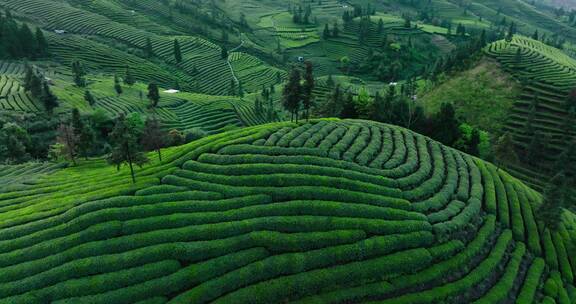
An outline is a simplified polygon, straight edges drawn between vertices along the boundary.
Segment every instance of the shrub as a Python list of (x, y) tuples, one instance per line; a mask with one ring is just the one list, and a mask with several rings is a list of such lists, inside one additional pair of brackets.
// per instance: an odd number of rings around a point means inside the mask
[(370, 131), (371, 135), (369, 144), (355, 157), (355, 162), (363, 166), (367, 166), (370, 162), (376, 158), (379, 152), (382, 148), (382, 138), (381, 129), (377, 127), (371, 126)]
[(454, 232), (460, 231), (472, 221), (472, 219), (480, 214), (482, 203), (478, 200), (472, 197), (468, 202), (466, 206), (462, 211), (462, 212), (452, 218), (450, 221), (434, 224), (434, 231), (441, 236), (445, 236)]
[(466, 206), (466, 203), (459, 201), (456, 200), (451, 202), (450, 203), (446, 208), (434, 213), (432, 213), (427, 216), (429, 221), (432, 223), (444, 222), (456, 215)]
[(255, 248), (241, 251), (213, 259), (188, 266), (172, 274), (120, 289), (94, 295), (71, 298), (55, 302), (60, 304), (75, 303), (92, 303), (96, 304), (119, 303), (127, 303), (138, 300), (160, 295), (169, 295), (182, 292), (209, 280), (223, 275), (238, 268), (263, 259), (269, 255), (263, 248)]
[(203, 130), (199, 128), (191, 128), (193, 129), (186, 130), (186, 131), (184, 134), (185, 138), (185, 142), (188, 143), (205, 137), (209, 134)]
[(535, 297), (538, 288), (540, 284), (540, 281), (544, 271), (545, 265), (544, 260), (540, 258), (536, 258), (533, 262), (528, 270), (526, 277), (522, 286), (519, 294), (516, 300), (516, 303), (528, 303), (532, 302)]
[(265, 146), (275, 146), (279, 139), (281, 138), (292, 130), (292, 128), (290, 127), (284, 127), (269, 136), (265, 143)]
[(391, 157), (394, 151), (394, 146), (395, 142), (392, 135), (393, 129), (391, 128), (382, 128), (382, 145), (381, 150), (376, 157), (368, 164), (372, 168), (378, 168), (378, 169), (382, 168), (384, 163)]
[[(237, 272), (231, 273), (209, 283), (178, 296), (174, 300), (192, 303), (204, 302), (219, 298), (216, 303), (226, 303), (232, 299), (244, 299), (254, 303), (266, 303), (277, 302), (288, 297), (294, 297), (308, 294), (325, 284), (329, 286), (338, 282), (342, 283), (342, 277), (346, 277), (350, 282), (357, 281), (364, 281), (377, 278), (385, 277), (411, 270), (416, 270), (427, 265), (431, 262), (431, 258), (425, 249), (413, 249), (411, 250), (369, 260), (324, 269), (312, 270), (319, 268), (330, 260), (330, 264), (340, 262), (357, 260), (351, 256), (343, 253), (342, 258), (334, 257), (327, 258), (326, 254), (319, 255), (317, 260), (314, 256), (303, 256), (304, 260), (298, 262), (286, 256), (276, 256), (260, 262), (254, 263), (252, 267), (246, 267)], [(270, 270), (267, 272), (257, 271), (253, 269), (263, 267)], [(243, 286), (263, 281), (267, 282), (248, 286), (247, 288), (238, 289)], [(222, 298), (218, 297), (235, 290), (239, 290)], [(267, 281), (279, 276), (279, 280)], [(367, 248), (375, 248), (380, 246), (367, 246)], [(265, 265), (275, 265), (269, 268)]]
[(481, 298), (474, 303), (481, 304), (486, 304), (499, 303), (505, 299), (510, 294), (512, 289), (518, 272), (520, 267), (520, 264), (525, 253), (525, 247), (523, 243), (517, 243), (517, 246), (507, 264), (503, 274), (499, 281)]
[(407, 294), (388, 300), (389, 303), (399, 304), (400, 303), (439, 303), (452, 296), (463, 293), (478, 284), (494, 270), (504, 256), (507, 248), (512, 239), (512, 232), (506, 229), (499, 238), (496, 244), (488, 257), (484, 260), (473, 270), (464, 277), (456, 281), (425, 291)]

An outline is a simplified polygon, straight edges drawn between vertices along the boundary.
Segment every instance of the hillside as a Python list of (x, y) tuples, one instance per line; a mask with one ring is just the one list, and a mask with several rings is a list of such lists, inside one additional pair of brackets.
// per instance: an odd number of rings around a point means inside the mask
[[(506, 129), (514, 133), (521, 140), (527, 141), (524, 127), (529, 121), (536, 131), (540, 131), (550, 137), (552, 145), (563, 146), (564, 136), (573, 137), (573, 131), (565, 127), (569, 120), (567, 105), (567, 98), (575, 83), (576, 61), (560, 51), (528, 38), (522, 37), (517, 37), (510, 43), (501, 40), (489, 46), (485, 52), (500, 61), (505, 69), (524, 83), (522, 90), (522, 94), (516, 103), (507, 125)], [(535, 106), (535, 117), (530, 117), (530, 106)]]
[[(152, 164), (137, 172), (138, 183), (131, 186), (127, 170), (116, 172), (99, 160), (86, 161), (76, 168), (53, 169), (36, 179), (25, 181), (0, 195), (0, 303), (276, 303), (280, 302), (319, 303), (371, 302), (376, 303), (512, 303), (547, 302), (568, 303), (575, 300), (574, 285), (576, 233), (569, 221), (553, 234), (534, 219), (542, 196), (492, 165), (399, 127), (358, 120), (318, 120), (307, 123), (277, 123), (226, 132), (165, 151), (165, 162)], [(30, 168), (15, 168), (12, 177)]]
[(520, 94), (520, 86), (510, 75), (501, 69), (497, 62), (483, 58), (471, 68), (446, 80), (421, 96), (421, 101), (428, 113), (434, 113), (438, 111), (443, 103), (448, 102), (453, 103), (458, 114), (464, 120), (477, 127), (482, 128), (494, 134), (502, 134), (515, 101)]

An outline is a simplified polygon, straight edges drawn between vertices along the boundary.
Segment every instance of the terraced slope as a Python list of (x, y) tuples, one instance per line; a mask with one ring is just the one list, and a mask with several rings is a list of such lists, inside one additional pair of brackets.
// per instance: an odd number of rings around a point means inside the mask
[(4, 61), (0, 61), (0, 110), (22, 112), (40, 112), (44, 108), (30, 96), (24, 89), (21, 84), (21, 79), (24, 74), (24, 65), (19, 63)]
[(0, 303), (305, 303), (526, 303), (543, 300), (541, 280), (549, 280), (560, 287), (550, 298), (568, 300), (576, 264), (573, 256), (576, 235), (568, 221), (559, 232), (551, 233), (534, 220), (534, 211), (541, 199), (538, 194), (495, 167), (401, 128), (364, 121), (322, 121), (301, 124), (277, 123), (226, 132), (166, 151), (165, 164), (155, 163), (138, 173), (139, 184), (130, 186), (126, 170), (117, 173), (97, 160), (88, 164), (94, 169), (69, 168), (37, 181), (34, 190), (1, 193), (0, 202)]
[[(56, 57), (68, 64), (74, 60), (82, 60), (90, 67), (113, 72), (124, 71), (126, 66), (135, 66), (134, 76), (140, 79), (157, 81), (164, 86), (172, 85), (178, 78), (185, 89), (212, 95), (225, 95), (228, 91), (230, 82), (234, 77), (227, 61), (221, 58), (221, 46), (199, 37), (187, 35), (153, 22), (148, 15), (125, 8), (113, 2), (90, 3), (94, 1), (60, 1), (32, 0), (23, 2), (8, 0), (0, 3), (0, 7), (7, 10), (18, 16), (32, 21), (46, 30), (65, 30), (67, 34), (61, 35), (52, 34), (47, 35)], [(181, 46), (183, 61), (177, 64), (173, 54), (173, 39), (178, 39)], [(146, 45), (149, 38), (152, 45), (153, 58), (142, 58)], [(274, 69), (259, 61), (263, 69)], [(139, 4), (155, 6), (153, 1)], [(246, 75), (248, 81), (252, 76)], [(130, 53), (125, 51), (131, 49)]]
[[(576, 135), (576, 130), (573, 126), (574, 115), (566, 104), (569, 93), (576, 87), (576, 61), (559, 50), (529, 38), (520, 36), (515, 36), (512, 42), (498, 41), (490, 45), (485, 49), (485, 53), (498, 61), (504, 69), (522, 83), (522, 90), (519, 98), (515, 101), (505, 122), (504, 129), (512, 134), (517, 145), (525, 147), (531, 142), (530, 132), (538, 133), (546, 136), (550, 157), (549, 161), (553, 161), (552, 156), (559, 154)], [(516, 175), (537, 187), (542, 188), (547, 177), (527, 168), (515, 167), (514, 170)], [(535, 114), (531, 114), (533, 108)]]
[[(576, 85), (576, 61), (566, 55), (561, 51), (529, 38), (516, 36), (511, 43), (499, 41), (487, 46), (486, 53), (499, 61), (507, 71), (525, 83), (521, 97), (516, 103), (508, 120), (506, 129), (514, 134), (518, 141), (525, 144), (530, 139), (525, 137), (525, 127), (530, 117), (530, 107), (536, 102), (536, 114), (532, 122), (534, 129), (550, 136), (553, 145), (560, 147), (564, 145), (567, 135), (572, 138), (575, 134), (573, 130), (567, 129), (566, 126), (570, 119), (565, 104), (568, 94)], [(520, 48), (520, 56), (515, 55)]]

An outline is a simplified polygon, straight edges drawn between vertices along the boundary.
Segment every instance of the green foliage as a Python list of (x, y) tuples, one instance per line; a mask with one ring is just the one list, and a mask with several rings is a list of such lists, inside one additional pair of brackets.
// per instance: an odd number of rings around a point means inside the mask
[(150, 106), (153, 108), (157, 107), (158, 104), (160, 99), (159, 90), (158, 86), (154, 83), (150, 83), (148, 86), (148, 92), (147, 96), (150, 101)]
[(32, 144), (30, 136), (26, 130), (14, 123), (5, 123), (0, 130), (0, 159), (10, 162), (14, 162), (17, 163), (28, 160), (30, 156), (27, 151), (27, 148)]
[(111, 140), (114, 145), (111, 154), (107, 157), (107, 161), (111, 164), (116, 166), (119, 171), (122, 164), (127, 164), (130, 168), (131, 176), (134, 184), (136, 181), (133, 166), (134, 164), (142, 167), (148, 160), (147, 156), (143, 153), (141, 148), (138, 143), (139, 128), (138, 123), (138, 119), (134, 116), (126, 118), (125, 116), (121, 115), (117, 118), (114, 128), (110, 134)]
[(302, 93), (301, 78), (299, 70), (293, 67), (288, 82), (284, 87), (282, 94), (283, 94), (282, 102), (283, 106), (286, 111), (290, 112), (291, 116), (291, 121), (294, 120), (298, 121), (299, 110), (302, 98)]

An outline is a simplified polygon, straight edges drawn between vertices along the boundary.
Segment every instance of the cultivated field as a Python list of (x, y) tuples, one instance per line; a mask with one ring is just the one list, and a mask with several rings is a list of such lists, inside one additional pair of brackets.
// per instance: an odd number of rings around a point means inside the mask
[(137, 172), (138, 183), (131, 186), (127, 169), (117, 172), (96, 159), (33, 181), (34, 186), (0, 194), (0, 303), (210, 303), (354, 303), (528, 303), (533, 299), (550, 303), (569, 303), (574, 281), (576, 235), (569, 221), (553, 234), (534, 219), (542, 197), (500, 169), (402, 128), (358, 120), (323, 120), (298, 124), (285, 122), (246, 128), (215, 135), (166, 151), (164, 163), (155, 161)]

